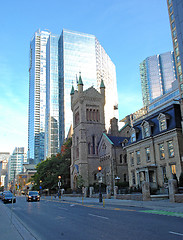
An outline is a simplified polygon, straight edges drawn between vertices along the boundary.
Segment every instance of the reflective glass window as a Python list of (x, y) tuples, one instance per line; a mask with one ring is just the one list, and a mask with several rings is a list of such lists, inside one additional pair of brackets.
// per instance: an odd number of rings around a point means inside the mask
[(132, 153), (134, 152), (130, 153), (130, 158), (131, 166), (135, 165), (134, 164), (134, 153)]
[(169, 13), (171, 14), (173, 10), (172, 5), (169, 9)]
[(172, 29), (176, 28), (175, 27), (175, 22), (173, 22), (172, 25)]
[(149, 162), (150, 160), (150, 148), (149, 147), (145, 149), (146, 157), (146, 161)]
[(140, 164), (141, 160), (140, 159), (140, 151), (138, 151), (140, 150), (136, 151), (136, 154), (137, 164)]
[(176, 30), (174, 30), (173, 33), (173, 38), (177, 37), (176, 36)]
[(179, 75), (179, 82), (182, 82), (183, 80), (183, 75), (181, 75), (183, 74)]
[(159, 147), (160, 159), (164, 159), (165, 157), (164, 144), (159, 144)]
[(174, 157), (174, 150), (173, 141), (168, 141), (168, 149), (169, 157)]
[(178, 73), (181, 73), (182, 71), (181, 65), (179, 65), (178, 68)]

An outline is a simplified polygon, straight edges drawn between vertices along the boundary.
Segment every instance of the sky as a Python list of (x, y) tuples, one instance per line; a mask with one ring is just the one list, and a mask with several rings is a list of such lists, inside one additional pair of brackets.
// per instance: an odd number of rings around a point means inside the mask
[(30, 42), (34, 34), (38, 29), (43, 30), (47, 29), (56, 34), (61, 34), (63, 28), (95, 35), (115, 65), (116, 69), (119, 107), (119, 119), (123, 118), (127, 115), (136, 111), (143, 107), (142, 100), (139, 64), (147, 57), (171, 51), (173, 48), (166, 0), (132, 0), (128, 1), (124, 0), (28, 0), (7, 0), (1, 1), (0, 28), (0, 152), (8, 152), (12, 153), (15, 147), (24, 147), (27, 151), (28, 139), (28, 111), (29, 89), (29, 54)]

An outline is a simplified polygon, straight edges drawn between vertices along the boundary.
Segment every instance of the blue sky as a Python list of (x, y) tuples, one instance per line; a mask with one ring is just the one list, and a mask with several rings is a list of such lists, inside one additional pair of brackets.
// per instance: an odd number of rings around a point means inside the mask
[(4, 151), (8, 151), (12, 152), (15, 146), (24, 147), (27, 149), (28, 139), (28, 105), (29, 77), (28, 73), (29, 65), (29, 45), (32, 37), (37, 29), (48, 29), (53, 33), (60, 34), (63, 28), (74, 30), (95, 35), (116, 66), (119, 106), (119, 113), (120, 119), (142, 107), (141, 85), (140, 80), (139, 65), (146, 57), (173, 50), (172, 44), (166, 0), (132, 0), (128, 1), (124, 0), (28, 0), (8, 0), (6, 1), (1, 1), (1, 9), (0, 20), (1, 24), (0, 33), (0, 152)]

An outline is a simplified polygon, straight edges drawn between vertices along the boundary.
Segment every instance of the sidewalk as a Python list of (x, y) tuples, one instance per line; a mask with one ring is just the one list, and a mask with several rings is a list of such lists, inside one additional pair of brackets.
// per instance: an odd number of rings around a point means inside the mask
[[(159, 210), (171, 212), (176, 212), (183, 213), (183, 203), (172, 203), (168, 200), (170, 199), (165, 200), (161, 200), (145, 201), (126, 200), (115, 199), (105, 199), (105, 205), (106, 207), (110, 205), (119, 206), (137, 207), (151, 209), (155, 210)], [(94, 204), (98, 204), (102, 206), (103, 206), (103, 203), (99, 203), (99, 199), (97, 198), (83, 198), (83, 204), (85, 205)], [(67, 197), (65, 194), (64, 196), (62, 199), (62, 200), (74, 202), (82, 203), (82, 197)]]
[(10, 219), (6, 211), (6, 207), (0, 200), (0, 239), (7, 240), (13, 239), (14, 240), (22, 240), (22, 238), (20, 234), (18, 232), (13, 223), (11, 223), (11, 217)]

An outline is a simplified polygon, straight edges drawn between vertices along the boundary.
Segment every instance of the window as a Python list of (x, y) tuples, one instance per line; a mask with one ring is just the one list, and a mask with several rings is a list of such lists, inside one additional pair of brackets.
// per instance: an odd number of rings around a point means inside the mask
[(177, 56), (176, 59), (177, 63), (181, 62), (180, 61), (180, 56)]
[(172, 2), (172, 0), (168, 0), (168, 1), (169, 6)]
[(162, 121), (161, 119), (159, 123), (160, 125), (160, 131), (166, 130), (166, 120), (164, 119)]
[(120, 154), (120, 163), (122, 163), (122, 154)]
[(173, 13), (170, 17), (171, 21), (175, 20), (174, 19), (174, 15)]
[(173, 38), (174, 38), (178, 35), (177, 34), (175, 29), (172, 34), (173, 34)]
[(173, 10), (172, 5), (169, 9), (169, 13), (171, 14)]
[(177, 45), (177, 38), (176, 37), (173, 41), (174, 43), (175, 48)]
[(133, 133), (132, 131), (131, 138), (131, 142), (135, 142), (136, 140), (136, 135), (135, 130)]
[(172, 22), (172, 29), (176, 28), (175, 27), (175, 22)]
[(160, 159), (164, 159), (165, 157), (164, 148), (164, 144), (162, 143), (163, 144), (159, 144), (159, 147)]
[(95, 154), (95, 136), (93, 134), (92, 139), (92, 146), (93, 154)]
[(140, 160), (141, 162), (140, 157), (140, 151), (139, 150), (137, 151), (136, 152), (137, 164), (140, 164)]
[(175, 49), (175, 54), (178, 55), (179, 53), (179, 48), (177, 46)]
[(180, 84), (181, 91), (183, 91), (183, 84)]
[(142, 137), (145, 138), (150, 136), (151, 134), (152, 127), (154, 124), (154, 123), (150, 121), (144, 121), (146, 120), (142, 121), (141, 125), (142, 131)]
[(178, 67), (178, 72), (179, 74), (182, 73), (182, 69), (180, 64)]
[(146, 161), (149, 162), (150, 160), (150, 148), (149, 147), (145, 149), (146, 157)]
[(179, 82), (182, 82), (183, 80), (183, 76), (181, 75), (183, 74), (179, 75)]
[(175, 175), (176, 173), (176, 165), (171, 165), (171, 171), (172, 175)]
[(162, 131), (166, 130), (168, 126), (167, 123), (168, 119), (170, 119), (170, 116), (167, 114), (160, 113), (157, 119), (159, 120), (159, 130)]
[(134, 164), (134, 153), (132, 153), (134, 152), (130, 153), (130, 158), (131, 166), (135, 165)]
[(132, 184), (136, 185), (134, 184), (136, 184), (135, 176), (135, 172), (133, 170), (132, 175)]
[(174, 150), (173, 141), (171, 140), (172, 141), (168, 141), (168, 149), (169, 157), (174, 157)]
[(127, 180), (127, 176), (128, 175), (124, 174), (124, 182), (128, 181)]
[(166, 169), (166, 167), (164, 165), (162, 168), (163, 182), (167, 182)]

